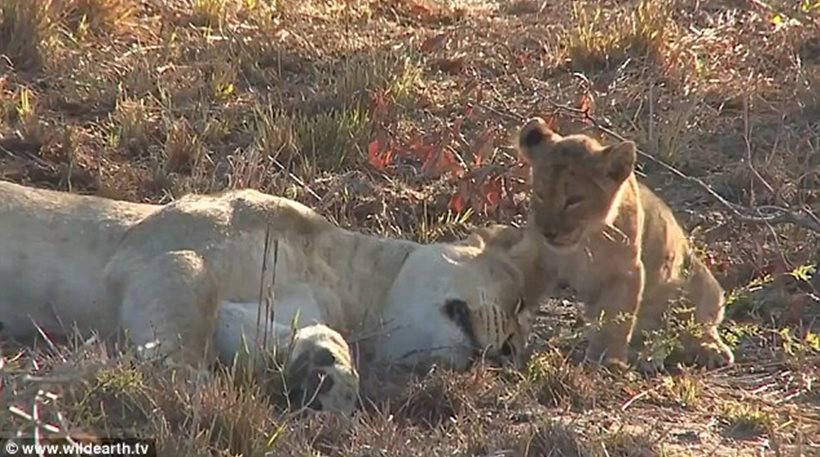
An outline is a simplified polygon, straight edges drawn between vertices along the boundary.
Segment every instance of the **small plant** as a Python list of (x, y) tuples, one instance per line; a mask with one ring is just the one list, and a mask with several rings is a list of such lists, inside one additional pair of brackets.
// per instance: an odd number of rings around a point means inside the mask
[(721, 328), (721, 335), (724, 340), (732, 349), (736, 349), (742, 340), (760, 333), (761, 331), (760, 327), (756, 324), (752, 323), (745, 323), (733, 322), (732, 324)]
[(663, 390), (667, 397), (671, 399), (677, 404), (683, 407), (690, 408), (696, 406), (702, 393), (702, 387), (698, 379), (689, 374), (685, 374), (680, 376), (663, 376)]
[(24, 124), (28, 124), (33, 121), (36, 121), (32, 92), (28, 89), (24, 87), (19, 92), (19, 100), (16, 109), (16, 118), (19, 123)]
[(771, 432), (775, 428), (776, 422), (776, 417), (770, 412), (760, 409), (758, 406), (741, 403), (731, 403), (723, 406), (721, 415), (727, 426), (727, 432), (733, 435), (744, 436), (757, 436)]
[(777, 331), (783, 350), (789, 356), (800, 358), (816, 353), (820, 353), (820, 335), (807, 329), (803, 337), (795, 336), (793, 328), (782, 328)]
[(145, 387), (145, 381), (142, 373), (139, 369), (122, 366), (115, 366), (117, 367), (108, 368), (101, 370), (96, 377), (99, 388), (106, 392), (122, 393), (135, 392)]
[(237, 78), (237, 68), (233, 65), (226, 63), (215, 64), (210, 78), (211, 91), (215, 100), (223, 102), (235, 97), (236, 91), (235, 82)]
[(109, 135), (109, 142), (118, 147), (124, 148), (132, 152), (139, 154), (145, 154), (148, 147), (152, 142), (152, 134), (151, 129), (147, 122), (150, 115), (149, 110), (143, 98), (136, 100), (122, 97), (117, 101), (114, 112), (111, 116), (112, 124), (112, 130)]

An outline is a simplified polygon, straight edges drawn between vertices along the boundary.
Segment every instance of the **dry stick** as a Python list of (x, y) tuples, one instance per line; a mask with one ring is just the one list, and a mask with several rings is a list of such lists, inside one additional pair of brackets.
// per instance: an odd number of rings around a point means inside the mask
[[(271, 283), (269, 287), (270, 292), (266, 296), (265, 322), (266, 322), (264, 329), (265, 333), (263, 339), (263, 348), (267, 348), (268, 340), (268, 331), (269, 327), (267, 323), (270, 322), (270, 326), (275, 333), (275, 302), (276, 298), (275, 294), (276, 274), (276, 269), (278, 261), (279, 240), (278, 238), (273, 241), (274, 245), (273, 258), (273, 266), (271, 276)], [(272, 338), (277, 338), (274, 334)]]
[[(260, 325), (261, 324), (267, 325), (267, 316), (265, 316), (265, 320), (262, 319), (263, 302), (265, 301), (265, 280), (268, 266), (267, 264), (270, 245), (270, 227), (269, 223), (266, 227), (263, 249), (263, 256), (261, 270), (259, 289), (259, 300), (256, 319), (256, 333), (254, 341), (255, 348), (261, 351), (262, 349), (259, 345), (259, 337), (261, 332)], [(251, 357), (252, 371), (256, 369), (255, 364), (255, 357)]]
[[(820, 232), (820, 218), (808, 211), (803, 210), (801, 214), (788, 208), (771, 205), (758, 206), (753, 210), (762, 216), (753, 216), (745, 214), (754, 211), (741, 205), (730, 202), (718, 193), (702, 180), (684, 173), (673, 166), (637, 148), (637, 154), (658, 165), (675, 176), (698, 185), (734, 215), (739, 221), (756, 224), (791, 224), (815, 232)], [(589, 121), (599, 130), (621, 141), (627, 141), (624, 137), (612, 130), (601, 125), (599, 121), (588, 113), (582, 113), (585, 119)], [(577, 114), (577, 109), (549, 101), (554, 107)], [(761, 215), (765, 212), (771, 212), (768, 216)]]
[[(747, 165), (754, 176), (766, 189), (770, 194), (777, 197), (777, 194), (774, 189), (758, 171), (754, 165), (752, 157), (751, 146), (751, 126), (749, 120), (749, 101), (748, 96), (743, 98), (743, 116), (744, 132), (743, 137), (745, 145)], [(781, 259), (785, 265), (789, 265), (775, 230), (771, 223), (767, 222), (765, 224), (771, 235)], [(754, 188), (752, 184), (752, 197), (754, 198)], [(755, 199), (752, 199), (753, 204)], [(757, 214), (760, 214), (759, 209)]]

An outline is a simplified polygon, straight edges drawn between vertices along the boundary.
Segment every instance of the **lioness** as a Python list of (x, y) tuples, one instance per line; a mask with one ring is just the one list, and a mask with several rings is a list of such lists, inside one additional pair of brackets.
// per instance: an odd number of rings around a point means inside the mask
[[(733, 364), (733, 353), (721, 339), (717, 329), (724, 316), (724, 297), (722, 288), (705, 265), (693, 253), (686, 235), (668, 206), (635, 176), (636, 150), (634, 142), (626, 141), (606, 147), (585, 134), (562, 136), (550, 130), (544, 120), (536, 117), (527, 121), (519, 132), (519, 148), (531, 165), (532, 196), (528, 224), (542, 235), (553, 254), (547, 257), (557, 280), (573, 287), (587, 307), (589, 317), (603, 320), (590, 339), (586, 354), (587, 359), (621, 367), (628, 362), (630, 341), (636, 346), (643, 342), (643, 331), (659, 329), (672, 309), (686, 322), (698, 325), (687, 325), (681, 339), (687, 361), (715, 367)], [(662, 361), (643, 358), (642, 362), (662, 367)]]
[[(166, 205), (141, 204), (34, 188), (0, 180), (0, 337), (27, 339), (37, 334), (37, 326), (53, 337), (73, 331), (97, 333), (104, 337), (124, 336), (138, 347), (140, 355), (198, 367), (215, 359), (229, 363), (240, 352), (260, 356), (294, 339), (286, 361), (286, 376), (291, 388), (313, 407), (351, 413), (355, 403), (359, 380), (344, 333), (357, 332), (373, 335), (372, 351), (379, 362), (440, 363), (464, 370), (478, 354), (502, 361), (520, 362), (529, 329), (530, 312), (524, 303), (535, 303), (544, 290), (540, 282), (543, 253), (540, 240), (517, 228), (502, 226), (486, 227), (459, 242), (428, 244), (369, 236), (339, 228), (299, 202), (250, 190), (237, 190), (211, 195), (188, 195)], [(255, 350), (260, 295), (272, 287), (274, 318), (265, 324), (272, 337), (262, 353)], [(299, 320), (292, 336), (290, 324), (298, 312)]]

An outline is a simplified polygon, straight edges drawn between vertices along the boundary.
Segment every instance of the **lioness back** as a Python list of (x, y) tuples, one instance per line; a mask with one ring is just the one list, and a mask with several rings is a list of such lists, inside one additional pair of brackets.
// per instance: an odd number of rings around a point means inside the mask
[(3, 327), (2, 334), (12, 336), (29, 334), (33, 319), (47, 330), (59, 327), (53, 308), (59, 299), (61, 306), (86, 317), (89, 324), (100, 323), (98, 310), (92, 306), (100, 275), (106, 261), (127, 229), (156, 209), (153, 205), (137, 204), (28, 187), (0, 180), (0, 317)]
[(592, 335), (586, 357), (607, 363), (624, 364), (629, 343), (642, 344), (644, 331), (659, 329), (670, 317), (670, 311), (691, 324), (682, 333), (683, 348), (688, 359), (711, 367), (733, 363), (733, 355), (718, 335), (717, 328), (723, 318), (723, 290), (708, 269), (694, 254), (685, 232), (666, 203), (635, 176), (636, 151), (634, 143), (628, 140), (606, 147), (588, 135), (561, 136), (549, 129), (543, 119), (533, 118), (522, 127), (519, 138), (519, 149), (530, 163), (533, 192), (529, 216), (530, 224), (556, 253), (554, 268), (559, 279), (572, 285), (586, 303), (591, 318), (602, 319), (601, 328)]

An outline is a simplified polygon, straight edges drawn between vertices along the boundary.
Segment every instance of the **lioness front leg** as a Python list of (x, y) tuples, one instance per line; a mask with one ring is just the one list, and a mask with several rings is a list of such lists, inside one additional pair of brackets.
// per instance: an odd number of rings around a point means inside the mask
[(285, 369), (286, 386), (290, 401), (297, 406), (304, 406), (319, 410), (336, 411), (349, 416), (353, 413), (358, 396), (359, 384), (359, 375), (353, 364), (349, 346), (338, 332), (322, 324), (316, 324), (299, 329), (294, 336), (293, 344)]
[(590, 316), (598, 327), (590, 339), (586, 352), (586, 359), (590, 361), (614, 368), (624, 369), (627, 365), (629, 345), (639, 309), (644, 285), (644, 273), (643, 266), (640, 262), (621, 271), (617, 275), (613, 275), (603, 282), (594, 304), (589, 308), (594, 314)]
[[(290, 320), (292, 324), (277, 323), (265, 318), (267, 324), (261, 325), (257, 323), (259, 304), (226, 302), (219, 308), (217, 328), (214, 337), (215, 346), (223, 363), (230, 365), (246, 354), (256, 360), (257, 375), (271, 368), (270, 361), (281, 361), (277, 354), (287, 355), (285, 366), (285, 379), (290, 401), (295, 408), (308, 407), (328, 411), (336, 411), (349, 416), (354, 410), (359, 388), (359, 376), (353, 364), (348, 345), (339, 333), (323, 324), (315, 323), (302, 327), (300, 321), (293, 321), (290, 311), (304, 311), (305, 315), (319, 316), (321, 312), (312, 290), (294, 286), (295, 293), (284, 293), (279, 302), (273, 303), (285, 323)], [(268, 339), (258, 334), (267, 326)], [(256, 342), (263, 343), (264, 347), (256, 347)]]
[(203, 363), (209, 363), (212, 355), (211, 340), (215, 325), (218, 299), (217, 283), (208, 270), (203, 258), (193, 251), (171, 251), (155, 257), (139, 266), (130, 265), (123, 276), (107, 277), (108, 282), (121, 286), (120, 323), (130, 342), (137, 344), (142, 358), (167, 357), (166, 361), (173, 362), (197, 368), (204, 368)]

